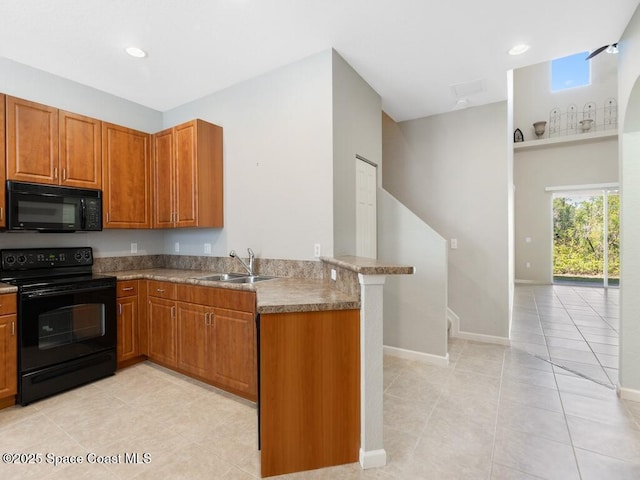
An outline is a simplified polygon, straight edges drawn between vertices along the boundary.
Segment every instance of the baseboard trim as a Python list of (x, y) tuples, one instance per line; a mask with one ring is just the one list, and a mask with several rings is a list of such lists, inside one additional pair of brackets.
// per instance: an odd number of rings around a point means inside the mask
[(456, 335), (451, 335), (452, 337), (484, 343), (497, 344), (499, 345), (510, 346), (510, 341), (508, 338), (467, 332), (463, 332), (459, 331)]
[(640, 402), (640, 390), (631, 389), (619, 387), (618, 386), (617, 391), (619, 398), (636, 402)]
[(389, 346), (383, 346), (383, 353), (391, 356), (420, 362), (445, 367), (449, 365), (449, 355), (448, 353), (444, 356), (435, 355), (417, 351), (410, 350)]
[(449, 308), (447, 308), (447, 318), (451, 323), (450, 336), (456, 338), (475, 341), (479, 342), (510, 346), (510, 342), (509, 338), (466, 332), (460, 330), (460, 318)]
[(360, 449), (359, 455), (359, 459), (362, 469), (376, 468), (385, 466), (387, 462), (387, 458), (386, 451), (383, 449), (369, 451), (365, 451)]

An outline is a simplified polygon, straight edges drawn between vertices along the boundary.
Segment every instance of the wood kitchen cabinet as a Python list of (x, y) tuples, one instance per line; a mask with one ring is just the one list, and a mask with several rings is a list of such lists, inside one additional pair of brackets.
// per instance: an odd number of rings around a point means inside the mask
[(60, 185), (83, 188), (102, 189), (102, 151), (101, 122), (93, 118), (61, 110), (59, 110), (59, 181)]
[(0, 408), (15, 404), (15, 396), (17, 392), (17, 339), (16, 294), (0, 294)]
[(150, 138), (149, 134), (113, 124), (102, 122), (102, 177), (103, 199), (103, 228), (151, 228), (150, 176)]
[(178, 369), (196, 376), (218, 387), (254, 401), (257, 399), (257, 344), (255, 318), (255, 293), (227, 289), (203, 287), (187, 285), (178, 285), (178, 320), (177, 324), (178, 340)]
[(118, 334), (117, 341), (117, 357), (118, 367), (119, 369), (145, 359), (141, 356), (139, 320), (140, 318), (139, 307), (140, 303), (138, 293), (138, 280), (117, 281), (117, 330)]
[(55, 175), (58, 164), (58, 147), (59, 135), (58, 110), (52, 107), (9, 96), (6, 97), (7, 166), (7, 178), (11, 180), (52, 184), (58, 183)]
[(101, 122), (95, 119), (18, 98), (7, 96), (6, 100), (7, 164), (7, 178), (11, 180), (86, 188), (101, 189)]
[(264, 477), (349, 463), (358, 461), (360, 444), (360, 310), (339, 310), (333, 311), (260, 314), (260, 372), (261, 376), (260, 393), (261, 472)]
[(223, 194), (222, 127), (197, 119), (152, 135), (153, 152), (153, 226), (157, 228), (196, 227), (223, 227)]
[(5, 125), (6, 127), (5, 118), (5, 108), (6, 98), (4, 94), (0, 94), (0, 228), (6, 226), (5, 188), (6, 172), (6, 161), (5, 138), (6, 132)]
[(147, 354), (149, 359), (165, 366), (173, 368), (177, 368), (177, 314), (176, 293), (176, 285), (168, 282), (163, 282), (148, 280), (147, 285)]

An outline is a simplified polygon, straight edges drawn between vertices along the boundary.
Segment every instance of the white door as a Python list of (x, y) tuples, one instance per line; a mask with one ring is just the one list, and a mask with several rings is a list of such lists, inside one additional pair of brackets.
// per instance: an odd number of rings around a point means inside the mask
[(357, 206), (356, 213), (356, 255), (362, 257), (377, 258), (377, 210), (376, 199), (377, 177), (377, 169), (375, 165), (369, 162), (356, 158), (356, 202)]

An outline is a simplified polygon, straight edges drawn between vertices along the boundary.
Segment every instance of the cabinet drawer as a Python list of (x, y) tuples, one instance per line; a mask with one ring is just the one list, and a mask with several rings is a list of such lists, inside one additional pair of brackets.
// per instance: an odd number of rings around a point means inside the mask
[(254, 313), (256, 309), (256, 298), (254, 292), (242, 291), (231, 289), (178, 284), (178, 297), (181, 301), (208, 306), (213, 306), (233, 310)]
[(176, 284), (168, 282), (157, 281), (153, 280), (148, 280), (148, 295), (151, 296), (160, 298), (175, 299), (177, 298), (176, 293)]
[(16, 294), (2, 294), (0, 297), (0, 315), (15, 313), (17, 312), (16, 301)]
[(138, 280), (130, 280), (126, 281), (117, 281), (117, 297), (121, 297), (134, 296), (138, 295)]

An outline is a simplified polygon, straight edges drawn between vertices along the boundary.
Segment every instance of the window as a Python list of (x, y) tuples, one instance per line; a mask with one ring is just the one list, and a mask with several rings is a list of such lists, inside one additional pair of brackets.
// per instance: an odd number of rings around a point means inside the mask
[(589, 85), (590, 83), (590, 69), (591, 61), (584, 61), (590, 52), (582, 52), (580, 53), (564, 57), (553, 60), (551, 64), (551, 91), (555, 92), (572, 88)]

